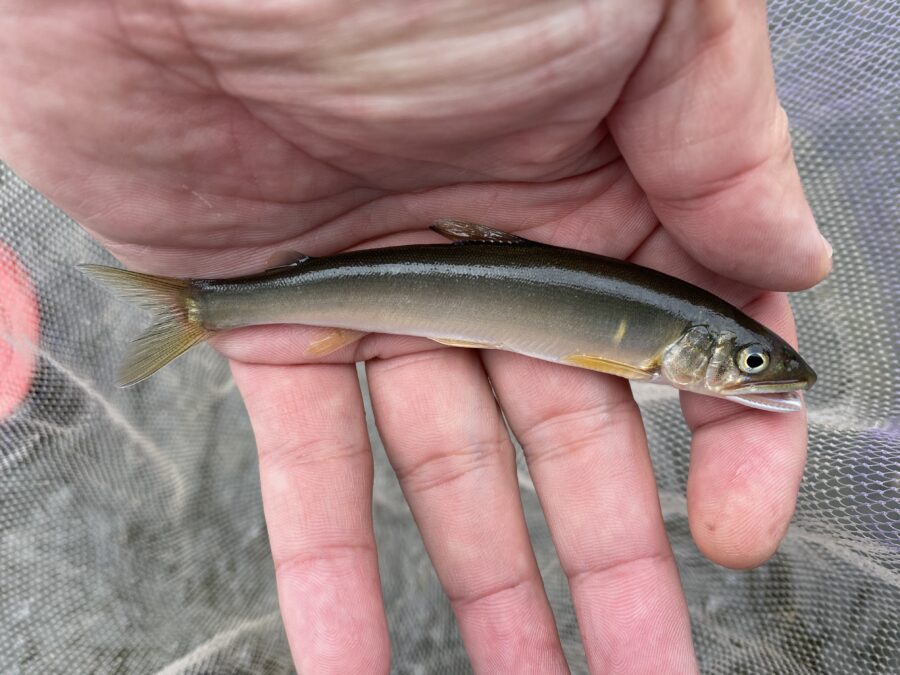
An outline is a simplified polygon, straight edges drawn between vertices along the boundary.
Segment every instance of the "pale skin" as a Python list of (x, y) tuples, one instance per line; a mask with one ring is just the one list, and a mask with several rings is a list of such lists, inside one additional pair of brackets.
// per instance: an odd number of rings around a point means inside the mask
[[(830, 253), (804, 198), (773, 81), (763, 2), (503, 2), (394, 0), (380, 3), (190, 0), (169, 3), (12, 0), (0, 18), (0, 156), (94, 234), (127, 268), (176, 276), (224, 276), (259, 270), (272, 253), (288, 248), (319, 256), (352, 247), (438, 240), (423, 229), (438, 216), (467, 218), (547, 242), (634, 260), (709, 288), (794, 342), (793, 319), (782, 291), (808, 288), (829, 273)], [(510, 442), (497, 403), (520, 440), (572, 594), (591, 672), (696, 672), (687, 609), (663, 523), (641, 418), (625, 380), (500, 352), (450, 349), (419, 339), (372, 335), (319, 360), (305, 354), (322, 329), (279, 327), (243, 329), (214, 339), (214, 346), (229, 358), (256, 435), (263, 497), (285, 628), (300, 673), (387, 672), (390, 656), (372, 527), (372, 461), (353, 361), (365, 359), (376, 421), (477, 673), (566, 672), (567, 666), (525, 528)], [(684, 418), (694, 433), (687, 498), (691, 531), (700, 550), (716, 563), (740, 569), (758, 565), (774, 553), (792, 515), (806, 453), (806, 414), (770, 414), (720, 400), (682, 394)]]

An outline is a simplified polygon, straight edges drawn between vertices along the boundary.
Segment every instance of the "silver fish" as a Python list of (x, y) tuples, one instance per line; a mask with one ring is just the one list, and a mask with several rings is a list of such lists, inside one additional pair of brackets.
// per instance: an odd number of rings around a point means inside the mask
[(288, 264), (254, 275), (225, 279), (172, 279), (96, 265), (80, 266), (86, 273), (126, 298), (158, 311), (163, 318), (139, 337), (120, 371), (120, 385), (131, 385), (147, 377), (213, 332), (242, 326), (291, 323), (330, 327), (336, 330), (318, 353), (330, 352), (367, 331), (419, 336), (454, 346), (504, 350), (636, 380), (666, 384), (697, 393), (726, 398), (755, 408), (785, 412), (803, 408), (797, 391), (811, 388), (817, 375), (787, 342), (736, 308), (712, 294), (676, 278), (628, 262), (579, 251), (541, 244), (481, 225), (450, 219), (437, 221), (431, 228), (456, 242), (450, 245), (421, 245), (361, 250), (317, 258), (302, 256)]

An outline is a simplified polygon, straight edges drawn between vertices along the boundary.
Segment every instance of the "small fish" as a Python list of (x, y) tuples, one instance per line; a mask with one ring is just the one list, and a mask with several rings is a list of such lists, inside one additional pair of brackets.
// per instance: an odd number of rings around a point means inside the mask
[(369, 332), (422, 336), (452, 346), (505, 350), (636, 380), (665, 384), (696, 393), (720, 397), (765, 410), (787, 412), (803, 408), (798, 391), (811, 388), (817, 376), (789, 344), (735, 307), (704, 290), (663, 273), (612, 258), (538, 243), (475, 223), (446, 219), (433, 223), (432, 229), (455, 242), (449, 245), (420, 245), (362, 250), (318, 258), (297, 255), (262, 273), (230, 279), (178, 279), (148, 275), (97, 265), (80, 265), (85, 272), (123, 297), (159, 312), (160, 320), (137, 339), (120, 370), (119, 385), (126, 386), (141, 381), (214, 332), (242, 326), (297, 323), (332, 328), (333, 332), (310, 347), (313, 354), (327, 354)]

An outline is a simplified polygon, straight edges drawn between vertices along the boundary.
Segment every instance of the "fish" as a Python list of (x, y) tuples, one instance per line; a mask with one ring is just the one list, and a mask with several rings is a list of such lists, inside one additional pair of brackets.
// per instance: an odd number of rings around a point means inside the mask
[(447, 218), (432, 223), (431, 229), (452, 241), (446, 244), (410, 245), (350, 251), (318, 258), (293, 253), (274, 267), (248, 276), (214, 279), (184, 279), (156, 276), (95, 264), (79, 265), (86, 274), (124, 298), (158, 312), (158, 321), (137, 338), (119, 370), (118, 385), (127, 386), (140, 382), (215, 332), (248, 326), (272, 324), (302, 324), (329, 328), (332, 332), (309, 347), (311, 355), (324, 355), (372, 332), (424, 337), (454, 347), (503, 350), (638, 381), (661, 384), (774, 412), (789, 412), (803, 409), (801, 391), (812, 388), (817, 374), (784, 339), (721, 298), (683, 280), (634, 263), (582, 251), (543, 244), (481, 224)]

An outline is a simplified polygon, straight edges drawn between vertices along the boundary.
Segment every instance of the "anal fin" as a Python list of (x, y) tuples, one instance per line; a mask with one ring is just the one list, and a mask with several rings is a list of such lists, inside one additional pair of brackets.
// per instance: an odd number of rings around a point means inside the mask
[(451, 338), (432, 338), (434, 341), (447, 346), (462, 348), (481, 349), (502, 349), (502, 346), (490, 343), (485, 343), (473, 341), (455, 339)]
[(346, 329), (331, 329), (322, 337), (310, 343), (306, 350), (306, 355), (310, 356), (319, 357), (327, 356), (348, 345), (362, 338), (367, 333), (358, 331)]
[(642, 380), (650, 379), (652, 376), (652, 372), (631, 365), (597, 356), (582, 354), (573, 354), (563, 358), (561, 362), (571, 365), (612, 375), (629, 379)]

